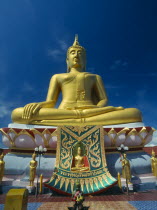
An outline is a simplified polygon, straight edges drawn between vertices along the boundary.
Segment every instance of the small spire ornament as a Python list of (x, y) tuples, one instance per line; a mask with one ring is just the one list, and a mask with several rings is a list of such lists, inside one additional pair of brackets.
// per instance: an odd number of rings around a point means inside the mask
[(78, 34), (76, 34), (75, 37), (73, 44), (73, 45), (68, 48), (67, 53), (67, 57), (68, 57), (70, 49), (73, 48), (80, 48), (86, 55), (86, 51), (85, 48), (80, 45), (78, 39)]

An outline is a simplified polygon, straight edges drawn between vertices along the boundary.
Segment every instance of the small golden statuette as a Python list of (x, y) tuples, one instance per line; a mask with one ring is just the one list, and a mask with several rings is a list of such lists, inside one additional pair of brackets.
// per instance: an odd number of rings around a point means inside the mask
[(0, 182), (1, 184), (4, 174), (5, 163), (4, 160), (3, 161), (4, 155), (2, 151), (2, 154), (0, 156)]
[(124, 154), (122, 161), (122, 177), (126, 179), (128, 182), (129, 183), (131, 183), (131, 174), (130, 163), (126, 156), (126, 154)]
[(77, 149), (77, 153), (74, 157), (73, 155), (73, 158), (71, 170), (74, 171), (88, 171), (89, 169), (89, 164), (87, 158), (87, 157), (82, 155), (82, 151), (81, 147), (78, 147)]
[(152, 172), (155, 177), (157, 177), (157, 160), (154, 150), (152, 150), (151, 164), (151, 166)]
[(33, 152), (32, 159), (30, 162), (30, 177), (29, 175), (30, 186), (34, 186), (34, 180), (36, 175), (37, 161), (35, 160), (36, 156), (35, 152), (34, 154)]

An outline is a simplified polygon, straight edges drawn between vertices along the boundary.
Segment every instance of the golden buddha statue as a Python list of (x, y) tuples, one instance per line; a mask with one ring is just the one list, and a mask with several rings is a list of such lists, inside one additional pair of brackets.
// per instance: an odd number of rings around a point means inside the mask
[(74, 171), (88, 171), (89, 169), (89, 164), (87, 158), (87, 157), (82, 155), (82, 151), (81, 147), (78, 147), (77, 149), (77, 153), (73, 158), (71, 170)]
[(0, 156), (0, 182), (1, 184), (4, 174), (5, 163), (4, 160), (3, 161), (4, 155), (2, 151), (2, 154)]
[(152, 172), (155, 177), (157, 177), (157, 160), (154, 150), (152, 150), (151, 164)]
[[(67, 61), (68, 72), (52, 76), (49, 87), (46, 101), (42, 102), (28, 104), (24, 107), (18, 108), (12, 111), (12, 121), (16, 123), (25, 124), (50, 125), (56, 125), (54, 126), (63, 125), (108, 125), (126, 123), (141, 122), (142, 120), (141, 112), (137, 108), (132, 108), (124, 109), (123, 107), (119, 107), (107, 106), (108, 101), (106, 93), (101, 77), (98, 75), (85, 72), (86, 64), (86, 52), (84, 48), (80, 45), (78, 41), (78, 37), (76, 35), (73, 45), (68, 49), (66, 63)], [(62, 92), (62, 99), (61, 103), (58, 108), (54, 108), (58, 99), (60, 92)]]
[(34, 154), (33, 152), (32, 159), (30, 162), (30, 177), (29, 175), (30, 186), (34, 186), (34, 181), (36, 174), (37, 161), (35, 160), (36, 156), (35, 152)]
[(131, 179), (131, 174), (130, 163), (128, 159), (126, 158), (126, 154), (124, 154), (122, 161), (122, 177), (126, 179), (127, 179), (128, 183), (130, 183)]

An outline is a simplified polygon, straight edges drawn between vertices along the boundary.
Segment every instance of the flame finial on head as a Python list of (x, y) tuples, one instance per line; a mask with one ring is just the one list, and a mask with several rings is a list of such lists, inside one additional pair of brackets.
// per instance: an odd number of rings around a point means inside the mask
[(75, 35), (75, 39), (73, 45), (74, 46), (80, 46), (79, 42), (78, 41), (78, 34)]
[(86, 52), (85, 48), (80, 45), (78, 41), (78, 34), (76, 34), (75, 37), (73, 45), (68, 48), (67, 53), (67, 57), (68, 57), (70, 49), (73, 48), (79, 48), (83, 51), (84, 51), (85, 54)]

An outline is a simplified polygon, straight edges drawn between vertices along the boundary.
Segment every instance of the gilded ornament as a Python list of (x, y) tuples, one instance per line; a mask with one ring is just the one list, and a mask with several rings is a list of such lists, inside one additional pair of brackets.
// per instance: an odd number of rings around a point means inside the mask
[(58, 182), (60, 182), (61, 177), (57, 175), (57, 178), (56, 178), (54, 186), (56, 186)]
[(74, 188), (75, 180), (73, 179), (70, 180), (71, 188), (71, 192), (75, 191), (74, 190)]
[(94, 183), (98, 189), (100, 189), (99, 186), (97, 177), (95, 177), (93, 178), (94, 182)]
[(89, 179), (85, 179), (85, 185), (86, 187), (88, 193), (89, 191)]
[(84, 191), (84, 187), (85, 181), (84, 179), (80, 179), (81, 190)]
[(69, 179), (65, 179), (65, 191), (67, 191), (70, 179), (69, 181)]
[(60, 181), (60, 188), (62, 188), (63, 184), (64, 184), (66, 179), (63, 177), (62, 177)]
[(102, 177), (107, 184), (109, 185), (110, 184), (108, 180), (107, 181), (107, 177), (106, 174), (103, 174)]
[(89, 184), (93, 192), (94, 192), (93, 182), (93, 178), (89, 178)]
[(98, 179), (101, 185), (105, 188), (103, 181), (103, 179), (100, 175), (98, 178)]

